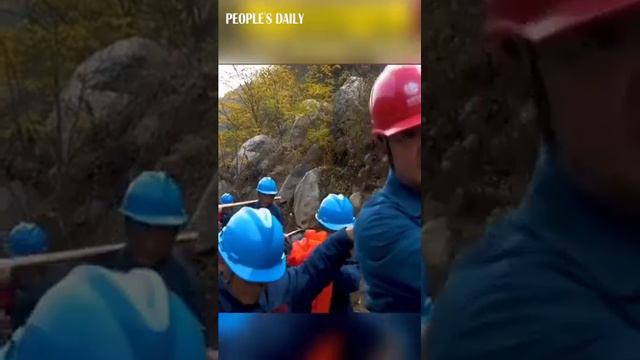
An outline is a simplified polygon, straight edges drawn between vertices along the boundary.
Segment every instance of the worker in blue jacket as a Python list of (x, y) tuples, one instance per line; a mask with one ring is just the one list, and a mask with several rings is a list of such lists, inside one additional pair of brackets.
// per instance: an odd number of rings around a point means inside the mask
[(134, 268), (143, 267), (155, 270), (165, 282), (169, 289), (179, 296), (199, 320), (205, 325), (204, 314), (204, 294), (194, 266), (185, 259), (178, 257), (174, 250), (175, 239), (180, 230), (188, 221), (181, 190), (176, 181), (165, 172), (151, 171), (145, 171), (133, 180), (126, 191), (121, 204), (120, 211), (124, 217), (125, 229), (127, 240), (126, 245), (107, 266), (111, 268), (122, 271), (127, 271)]
[(206, 359), (205, 341), (198, 321), (180, 299), (168, 289), (161, 278), (153, 271), (146, 269), (135, 269), (125, 273), (114, 272), (97, 266), (78, 266), (42, 297), (25, 325), (13, 334), (12, 338), (0, 352), (0, 359), (9, 360), (115, 360), (153, 360)]
[[(226, 225), (233, 214), (234, 213), (233, 208), (228, 207), (223, 209), (222, 209), (220, 213), (221, 216), (220, 221), (221, 228), (225, 226), (227, 226)], [(235, 200), (232, 194), (228, 193), (224, 193), (220, 198), (220, 204), (223, 205), (231, 204), (235, 202)]]
[[(353, 227), (355, 220), (353, 208), (350, 200), (342, 194), (329, 194), (322, 201), (315, 215), (319, 231), (311, 230), (314, 234), (321, 236), (330, 236), (336, 232), (349, 227)], [(347, 259), (337, 275), (331, 282), (332, 286), (329, 313), (339, 313), (344, 314), (353, 312), (353, 308), (351, 298), (351, 294), (359, 290), (362, 277), (359, 269), (359, 265), (355, 257), (352, 256)], [(311, 303), (306, 304), (296, 304), (302, 306), (299, 308), (292, 308), (291, 312), (311, 312)]]
[(524, 65), (531, 77), (538, 106), (539, 123), (544, 143), (529, 191), (519, 207), (500, 223), (490, 228), (477, 247), (464, 256), (450, 275), (443, 294), (437, 299), (428, 334), (428, 356), (429, 360), (536, 359), (638, 359), (640, 355), (640, 179), (640, 110), (640, 1), (599, 1), (590, 3), (562, 0), (548, 1), (498, 0), (489, 2), (489, 29), (496, 39), (506, 40), (510, 54)]
[(219, 312), (288, 312), (292, 309), (298, 309), (316, 297), (333, 279), (349, 256), (353, 245), (353, 230), (349, 228), (336, 232), (315, 249), (309, 258), (300, 266), (286, 268), (286, 258), (284, 252), (284, 235), (282, 225), (265, 209), (256, 209), (245, 207), (234, 214), (226, 227), (218, 235), (219, 268), (220, 272), (218, 294)]
[(258, 195), (258, 201), (251, 206), (257, 209), (261, 208), (265, 208), (269, 210), (274, 217), (281, 223), (283, 227), (286, 225), (284, 219), (281, 209), (274, 203), (275, 197), (278, 193), (277, 183), (273, 178), (269, 177), (264, 177), (259, 180), (256, 188)]
[[(15, 330), (24, 324), (39, 300), (54, 283), (52, 279), (48, 279), (45, 275), (44, 270), (36, 267), (37, 268), (26, 268), (19, 272), (19, 276), (14, 276), (13, 281), (15, 299), (13, 308), (10, 309), (11, 325), (12, 329)], [(46, 231), (37, 224), (29, 222), (21, 222), (13, 227), (9, 234), (6, 248), (11, 257), (15, 258), (46, 253), (49, 248), (49, 237)]]
[(421, 74), (420, 65), (386, 66), (375, 82), (371, 93), (370, 108), (373, 134), (387, 152), (391, 168), (385, 186), (365, 203), (355, 224), (355, 247), (365, 284), (367, 307), (371, 312), (420, 313), (426, 297), (424, 273), (425, 269), (421, 248), (421, 94)]

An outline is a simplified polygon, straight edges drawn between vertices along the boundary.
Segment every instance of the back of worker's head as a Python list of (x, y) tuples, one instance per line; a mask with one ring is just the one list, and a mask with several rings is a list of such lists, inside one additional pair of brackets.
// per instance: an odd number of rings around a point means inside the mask
[(164, 359), (168, 360), (187, 359), (205, 359), (205, 343), (200, 324), (178, 297), (167, 289), (160, 277), (152, 270), (136, 269), (126, 273), (113, 272), (97, 266), (79, 266), (44, 295), (23, 327), (17, 331), (11, 341), (4, 350), (4, 358), (11, 360), (49, 359), (54, 360), (113, 360)]
[(234, 275), (248, 282), (266, 283), (278, 280), (284, 275), (286, 262), (284, 251), (284, 235), (282, 225), (272, 215), (269, 210), (263, 208), (259, 209), (244, 207), (231, 217), (228, 223), (218, 235), (218, 247), (219, 253), (224, 263)]
[(354, 225), (355, 220), (353, 207), (349, 198), (342, 194), (328, 194), (322, 201), (315, 215), (315, 219), (323, 229), (329, 232), (335, 232)]
[(39, 226), (33, 223), (21, 222), (13, 227), (8, 236), (6, 247), (7, 252), (13, 257), (32, 255), (47, 252), (49, 244), (47, 233)]

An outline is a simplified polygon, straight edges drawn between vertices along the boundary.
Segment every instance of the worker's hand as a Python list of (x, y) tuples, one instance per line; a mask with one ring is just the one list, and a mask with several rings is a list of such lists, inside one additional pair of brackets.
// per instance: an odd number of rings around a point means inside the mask
[(349, 238), (353, 241), (354, 239), (354, 233), (353, 226), (349, 227), (348, 226), (345, 230)]
[(207, 360), (218, 360), (218, 352), (217, 350), (207, 349)]

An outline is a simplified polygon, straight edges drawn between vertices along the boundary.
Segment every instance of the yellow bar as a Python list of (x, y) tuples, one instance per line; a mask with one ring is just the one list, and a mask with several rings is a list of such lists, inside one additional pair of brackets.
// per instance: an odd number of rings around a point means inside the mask
[(410, 0), (353, 0), (349, 1), (327, 0), (220, 0), (219, 5), (219, 61), (223, 64), (279, 64), (302, 63), (306, 64), (345, 63), (419, 63), (421, 46), (420, 39), (420, 1)]

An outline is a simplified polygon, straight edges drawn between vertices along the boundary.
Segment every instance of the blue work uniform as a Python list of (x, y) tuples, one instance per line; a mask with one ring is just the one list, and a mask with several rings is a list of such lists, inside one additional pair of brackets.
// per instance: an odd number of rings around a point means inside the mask
[(11, 312), (11, 322), (12, 330), (16, 330), (23, 325), (27, 320), (40, 299), (54, 284), (56, 283), (47, 279), (43, 279), (35, 283), (16, 289), (15, 296), (15, 302), (14, 307)]
[[(280, 222), (284, 229), (285, 225), (284, 218), (280, 208), (276, 205), (273, 203), (267, 207), (265, 208), (269, 210), (273, 217), (275, 217)], [(252, 208), (258, 209), (262, 208), (258, 202), (256, 202), (251, 205)]]
[(579, 188), (561, 165), (553, 150), (545, 149), (539, 161), (530, 190), (520, 207), (499, 224), (491, 228), (476, 248), (465, 255), (450, 276), (444, 293), (437, 299), (429, 331), (428, 352), (430, 360), (535, 359), (640, 359), (640, 221), (623, 216)]
[[(192, 312), (195, 317), (204, 325), (204, 294), (198, 279), (194, 268), (189, 264), (179, 259), (173, 253), (168, 258), (155, 266), (151, 267), (163, 280), (166, 286), (182, 300)], [(110, 264), (108, 264), (110, 268), (125, 272), (137, 267), (144, 267), (137, 264), (129, 249), (125, 247), (126, 248), (116, 254), (114, 261)]]
[[(354, 259), (349, 259), (344, 264), (335, 278), (331, 280), (332, 286), (331, 299), (329, 313), (333, 313), (344, 314), (353, 312), (353, 308), (351, 298), (351, 293), (359, 290), (361, 278), (362, 278), (357, 261)], [(292, 307), (289, 311), (296, 313), (310, 313), (313, 299), (307, 303), (296, 303), (297, 307)]]
[(355, 260), (350, 260), (341, 268), (340, 275), (333, 281), (331, 303), (329, 313), (349, 313), (353, 312), (353, 308), (351, 298), (351, 293), (358, 291), (360, 287), (360, 282), (362, 277), (359, 268), (359, 266)]
[(425, 269), (421, 247), (421, 202), (420, 193), (411, 189), (400, 182), (393, 171), (390, 171), (386, 184), (365, 203), (356, 221), (354, 231), (357, 256), (365, 283), (366, 305), (370, 312), (419, 313), (426, 298), (424, 277)]
[(353, 244), (344, 230), (340, 230), (328, 237), (322, 244), (318, 246), (304, 263), (299, 266), (288, 268), (282, 278), (267, 285), (256, 304), (246, 305), (238, 301), (229, 291), (224, 280), (220, 277), (218, 283), (219, 312), (288, 312), (303, 308), (303, 304), (308, 304), (338, 275), (342, 266), (349, 257)]
[[(420, 360), (420, 338), (416, 335), (419, 331), (419, 322), (416, 314), (353, 314), (349, 316), (334, 314), (319, 316), (311, 316), (303, 314), (293, 314), (282, 317), (269, 314), (247, 314), (221, 313), (218, 320), (219, 338), (219, 351), (222, 359), (231, 358), (235, 360), (278, 359), (367, 359), (382, 358), (408, 360)], [(389, 346), (389, 338), (393, 339), (393, 346)], [(328, 353), (334, 353), (333, 358)]]

